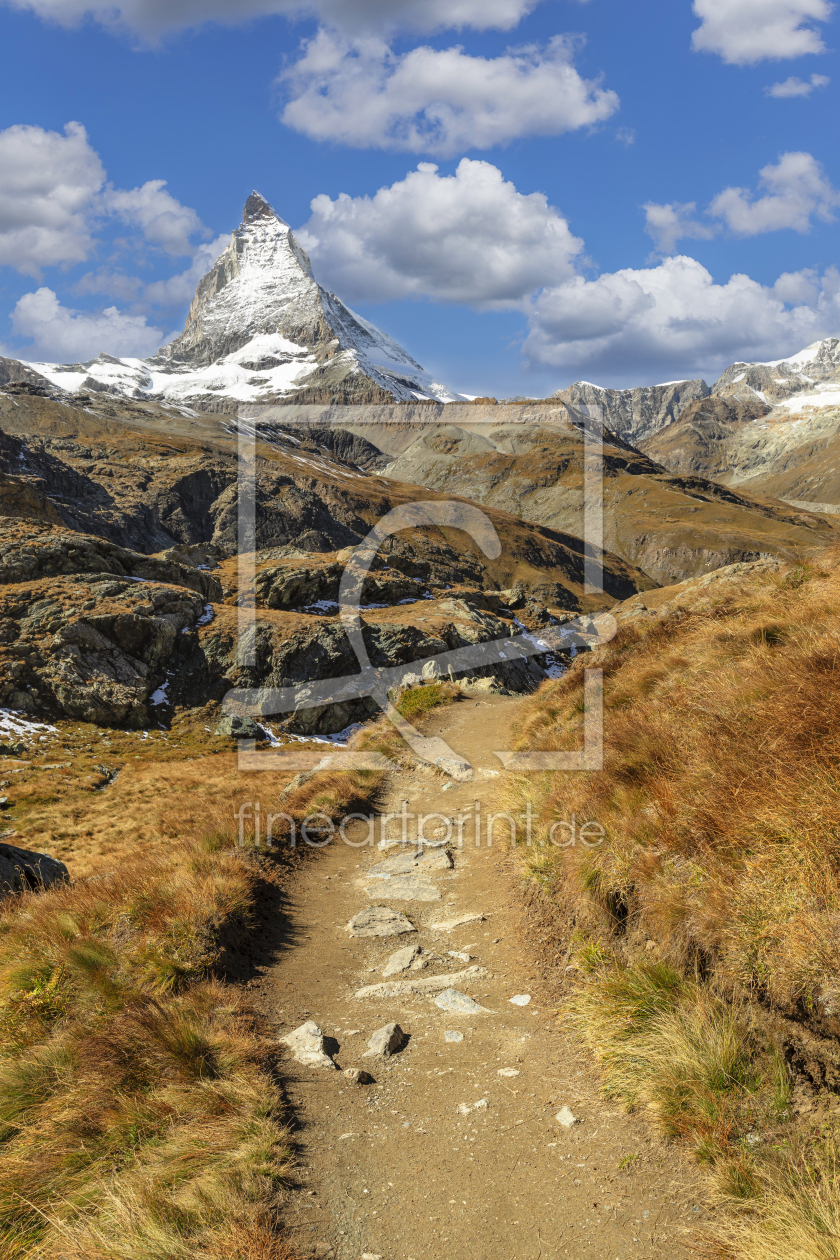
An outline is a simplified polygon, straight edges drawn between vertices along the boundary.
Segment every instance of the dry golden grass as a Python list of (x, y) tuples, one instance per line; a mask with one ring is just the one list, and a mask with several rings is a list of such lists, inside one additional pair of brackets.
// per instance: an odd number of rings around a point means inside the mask
[(379, 790), (382, 775), (371, 771), (319, 773), (286, 790), (274, 775), (238, 775), (232, 754), (202, 760), (145, 764), (115, 781), (91, 825), (111, 826), (114, 846), (107, 874), (7, 900), (0, 908), (0, 1253), (8, 1260), (289, 1260), (290, 1254), (278, 1222), (278, 1194), (292, 1167), (270, 1032), (245, 1008), (239, 991), (212, 978), (221, 937), (251, 930), (258, 868), (247, 854), (257, 839), (251, 830), (241, 848), (234, 812), (246, 799), (299, 817), (318, 810), (334, 817), (369, 803)]
[[(523, 870), (555, 904), (558, 928), (576, 968), (567, 1010), (603, 1065), (605, 1089), (629, 1106), (644, 1105), (667, 1136), (685, 1139), (711, 1168), (714, 1187), (738, 1212), (706, 1245), (709, 1256), (810, 1260), (840, 1256), (837, 1186), (820, 1142), (833, 1141), (831, 1127), (804, 1135), (789, 1106), (793, 1078), (768, 1029), (767, 1009), (834, 1039), (840, 1030), (840, 567), (836, 550), (811, 565), (690, 592), (673, 615), (626, 622), (611, 645), (578, 661), (564, 678), (543, 686), (528, 704), (516, 740), (523, 749), (579, 748), (581, 742), (583, 669), (599, 664), (605, 670), (605, 762), (600, 773), (531, 776), (510, 782), (505, 803), (510, 810), (533, 810), (535, 843), (520, 849)], [(602, 844), (561, 847), (549, 843), (551, 825), (572, 815), (603, 826)]]

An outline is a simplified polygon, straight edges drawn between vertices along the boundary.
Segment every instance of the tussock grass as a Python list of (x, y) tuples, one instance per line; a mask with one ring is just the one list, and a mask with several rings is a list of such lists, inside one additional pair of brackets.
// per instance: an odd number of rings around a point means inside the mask
[(161, 841), (154, 851), (124, 852), (110, 873), (2, 902), (0, 912), (0, 1251), (6, 1260), (284, 1260), (291, 1256), (278, 1223), (278, 1196), (291, 1170), (291, 1152), (276, 1075), (272, 1032), (245, 1005), (238, 990), (213, 977), (221, 940), (252, 928), (260, 864), (251, 856), (258, 839), (251, 830), (241, 848), (233, 811), (262, 792), (264, 809), (283, 809), (297, 817), (317, 809), (334, 816), (370, 800), (382, 778), (373, 772), (316, 774), (287, 793), (267, 776), (229, 776), (225, 792), (210, 769), (222, 775), (222, 757), (209, 762), (166, 767), (169, 794), (153, 819)]
[[(574, 959), (568, 1012), (601, 1062), (605, 1090), (629, 1107), (644, 1106), (666, 1136), (687, 1141), (709, 1169), (716, 1195), (738, 1211), (707, 1244), (708, 1255), (767, 1260), (785, 1255), (810, 1260), (840, 1256), (833, 1129), (805, 1133), (791, 1100), (794, 1080), (775, 1041), (768, 1010), (827, 1039), (840, 1036), (840, 560), (835, 550), (812, 565), (697, 589), (673, 602), (670, 614), (624, 622), (612, 644), (579, 660), (563, 678), (546, 684), (528, 702), (515, 740), (520, 749), (572, 749), (581, 747), (583, 669), (603, 667), (606, 706), (604, 771), (598, 773), (532, 776), (509, 782), (505, 804), (512, 814), (531, 806), (534, 839), (520, 849), (523, 875), (554, 902), (558, 934)], [(573, 815), (602, 825), (603, 843), (560, 847), (549, 842), (551, 825)]]

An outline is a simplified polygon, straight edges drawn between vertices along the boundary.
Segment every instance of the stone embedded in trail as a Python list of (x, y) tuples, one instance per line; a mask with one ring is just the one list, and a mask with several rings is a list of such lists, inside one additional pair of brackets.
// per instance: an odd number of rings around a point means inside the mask
[(469, 923), (485, 921), (488, 916), (482, 913), (468, 913), (445, 920), (435, 922), (428, 925), (430, 930), (435, 931), (450, 932), (458, 927)]
[(531, 996), (526, 994), (514, 995), (510, 1000), (509, 998), (510, 1003), (522, 1007), (527, 1006), (531, 1000)]
[(446, 1042), (455, 1043), (460, 1042), (464, 1040), (463, 1034), (454, 1030), (447, 1030), (444, 1035)]
[(374, 897), (410, 901), (422, 901), (427, 902), (440, 900), (442, 896), (440, 889), (425, 877), (408, 875), (400, 875), (378, 879), (374, 886), (367, 886), (365, 890), (370, 897)]
[(469, 996), (454, 988), (447, 988), (435, 998), (435, 1003), (440, 1009), (461, 1014), (469, 1014), (490, 1013), (487, 1009), (481, 1006)]
[(502, 1077), (510, 1078), (517, 1077), (520, 1075), (519, 1069), (507, 1068), (498, 1069), (497, 1074)]
[(391, 1022), (375, 1032), (371, 1037), (368, 1043), (368, 1049), (361, 1057), (368, 1058), (387, 1058), (400, 1049), (406, 1040), (406, 1036), (398, 1024)]
[(357, 999), (386, 997), (390, 998), (413, 994), (433, 994), (449, 987), (453, 981), (462, 982), (487, 976), (488, 972), (483, 967), (473, 966), (462, 972), (431, 977), (420, 980), (392, 981), (366, 986), (354, 993)]
[(279, 1039), (280, 1043), (286, 1045), (291, 1051), (296, 1061), (307, 1066), (332, 1068), (337, 1071), (337, 1066), (325, 1051), (325, 1038), (322, 1031), (315, 1022), (310, 1020), (290, 1034)]
[(452, 950), (447, 951), (448, 955), (457, 959), (463, 962), (469, 962), (473, 956), (466, 951)]
[(342, 1071), (342, 1076), (352, 1083), (360, 1085), (364, 1085), (374, 1083), (373, 1077), (365, 1070), (354, 1067), (348, 1067)]
[(473, 777), (472, 765), (463, 759), (451, 756), (440, 756), (435, 758), (433, 764), (458, 781), (470, 781)]
[(564, 1105), (555, 1116), (556, 1121), (564, 1127), (569, 1128), (580, 1122), (568, 1106)]
[(351, 937), (382, 937), (395, 936), (416, 931), (415, 926), (403, 915), (388, 907), (370, 906), (358, 914), (347, 924)]
[(421, 952), (421, 947), (416, 944), (397, 951), (390, 956), (382, 973), (385, 978), (408, 970)]
[(423, 849), (412, 852), (402, 853), (392, 858), (384, 860), (370, 867), (364, 878), (401, 875), (406, 874), (424, 873), (429, 870), (447, 870), (452, 868), (453, 860), (449, 852), (444, 847), (430, 851)]

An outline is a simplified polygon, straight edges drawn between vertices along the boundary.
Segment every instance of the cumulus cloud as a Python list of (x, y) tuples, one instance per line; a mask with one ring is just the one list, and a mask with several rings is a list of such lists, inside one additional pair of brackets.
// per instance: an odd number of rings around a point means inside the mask
[(763, 286), (746, 275), (733, 275), (726, 284), (718, 284), (698, 261), (682, 256), (666, 259), (657, 267), (604, 274), (592, 281), (578, 276), (543, 291), (533, 302), (530, 330), (524, 346), (525, 357), (534, 365), (587, 373), (591, 379), (599, 373), (625, 373), (638, 380), (650, 373), (701, 374), (721, 370), (733, 361), (769, 360), (789, 353), (819, 338), (835, 334), (840, 322), (840, 273), (832, 267), (821, 278), (810, 272), (784, 275), (774, 287)]
[(701, 223), (693, 217), (697, 207), (695, 202), (661, 204), (650, 202), (642, 206), (646, 213), (646, 223), (645, 230), (652, 238), (658, 251), (665, 254), (672, 253), (678, 240), (686, 238), (701, 239), (710, 239), (717, 233), (714, 225)]
[(31, 339), (31, 345), (15, 353), (39, 361), (76, 362), (94, 358), (102, 349), (114, 355), (144, 357), (154, 352), (162, 344), (163, 334), (160, 329), (149, 326), (144, 315), (125, 314), (113, 306), (96, 313), (81, 312), (62, 306), (55, 292), (47, 287), (43, 287), (20, 298), (12, 313), (12, 325), (17, 336)]
[(523, 194), (487, 161), (463, 159), (452, 176), (441, 176), (434, 164), (422, 163), (402, 180), (380, 189), (373, 197), (319, 196), (311, 202), (311, 218), (297, 234), (310, 254), (317, 277), (351, 301), (422, 297), (498, 309), (515, 306), (542, 285), (558, 283), (573, 274), (584, 243), (572, 234), (566, 221), (542, 193)]
[(96, 197), (104, 183), (105, 175), (100, 159), (89, 143), (85, 129), (77, 121), (65, 125), (64, 134), (26, 125), (17, 125), (0, 132), (0, 265), (10, 265), (25, 274), (37, 276), (44, 266), (73, 264), (86, 260), (93, 248), (91, 218)]
[(701, 26), (693, 33), (692, 42), (696, 50), (719, 54), (726, 63), (739, 65), (754, 64), (762, 60), (790, 59), (826, 51), (820, 32), (810, 23), (828, 20), (833, 7), (827, 0), (694, 0), (693, 11), (701, 20)]
[(303, 44), (303, 57), (280, 77), (291, 97), (281, 116), (285, 124), (314, 139), (335, 141), (354, 146), (432, 153), (447, 156), (466, 149), (503, 145), (523, 136), (560, 134), (604, 121), (619, 107), (617, 94), (581, 77), (572, 62), (579, 40), (557, 35), (546, 45), (511, 49), (498, 58), (470, 57), (459, 46), (443, 50), (420, 46), (404, 54), (396, 54), (379, 37), (344, 37), (323, 29)]
[(804, 81), (794, 76), (789, 77), (783, 81), (775, 83), (765, 88), (765, 94), (773, 98), (784, 99), (809, 96), (814, 89), (827, 86), (830, 82), (830, 78), (824, 75), (812, 74), (810, 81)]
[(834, 189), (817, 160), (808, 152), (789, 152), (781, 155), (777, 163), (765, 166), (759, 173), (759, 186), (766, 191), (760, 196), (745, 188), (729, 187), (715, 197), (705, 212), (710, 221), (703, 222), (695, 218), (696, 203), (645, 203), (646, 231), (654, 240), (657, 250), (664, 254), (672, 253), (679, 239), (710, 239), (725, 226), (736, 235), (750, 236), (786, 228), (807, 234), (815, 217), (826, 223), (833, 221), (835, 208), (840, 204), (840, 191)]
[(192, 254), (195, 248), (189, 236), (207, 233), (194, 209), (182, 205), (166, 191), (166, 180), (154, 180), (132, 190), (119, 190), (106, 183), (106, 172), (82, 125), (72, 121), (65, 126), (63, 134), (28, 125), (16, 125), (0, 132), (0, 265), (10, 265), (24, 274), (39, 276), (44, 267), (73, 265), (88, 259), (97, 247), (96, 235), (105, 217), (115, 217), (140, 231), (148, 245), (173, 255)]
[(199, 26), (212, 22), (232, 25), (269, 15), (316, 17), (334, 27), (354, 31), (364, 30), (387, 31), (399, 28), (423, 31), (469, 27), (476, 29), (511, 29), (538, 4), (540, 0), (115, 0), (9, 0), (15, 7), (33, 11), (43, 18), (71, 27), (89, 15), (110, 27), (125, 27), (150, 40), (170, 30)]
[(807, 152), (789, 152), (782, 155), (777, 163), (766, 166), (760, 171), (760, 185), (768, 190), (764, 196), (756, 197), (747, 189), (735, 187), (727, 188), (711, 202), (710, 213), (724, 221), (731, 231), (744, 237), (788, 227), (799, 232), (809, 232), (814, 215), (826, 223), (834, 219), (834, 210), (840, 202), (840, 195), (824, 174), (821, 164)]
[(108, 212), (121, 218), (125, 223), (139, 228), (148, 242), (174, 256), (192, 254), (195, 248), (189, 238), (195, 234), (208, 234), (195, 210), (182, 205), (166, 190), (166, 180), (152, 180), (132, 190), (108, 189), (104, 197), (104, 207)]

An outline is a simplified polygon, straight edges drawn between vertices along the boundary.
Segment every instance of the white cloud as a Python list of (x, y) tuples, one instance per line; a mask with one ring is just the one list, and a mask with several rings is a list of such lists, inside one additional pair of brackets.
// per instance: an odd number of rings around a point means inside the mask
[(150, 243), (175, 256), (192, 254), (195, 248), (189, 239), (192, 234), (208, 234), (195, 210), (182, 205), (166, 191), (166, 180), (152, 180), (133, 190), (108, 189), (104, 196), (104, 207), (129, 225), (138, 227)]
[(814, 73), (808, 81), (804, 81), (796, 77), (792, 76), (783, 81), (775, 83), (765, 89), (765, 94), (771, 97), (779, 99), (786, 99), (798, 97), (808, 97), (814, 89), (827, 86), (830, 82), (830, 77)]
[(282, 113), (284, 123), (314, 139), (336, 141), (353, 146), (425, 152), (447, 156), (466, 149), (504, 145), (522, 136), (558, 134), (592, 125), (607, 118), (618, 108), (618, 95), (581, 76), (572, 64), (577, 40), (557, 35), (546, 46), (511, 49), (497, 59), (469, 56), (459, 47), (442, 50), (422, 46), (398, 55), (376, 37), (345, 38), (323, 29), (304, 45), (303, 57), (280, 77), (293, 96)]
[(0, 263), (14, 267), (22, 273), (37, 276), (44, 266), (73, 264), (86, 260), (93, 248), (90, 220), (94, 201), (104, 182), (105, 174), (99, 157), (89, 144), (84, 127), (74, 121), (65, 126), (63, 135), (33, 126), (17, 125), (0, 132)]
[(0, 266), (8, 265), (25, 274), (39, 276), (44, 266), (69, 266), (85, 261), (97, 248), (96, 232), (105, 216), (113, 216), (138, 229), (149, 244), (173, 255), (194, 254), (195, 247), (188, 238), (197, 233), (207, 234), (195, 210), (182, 205), (165, 190), (166, 181), (156, 179), (129, 191), (106, 186), (103, 166), (82, 125), (72, 121), (65, 126), (63, 134), (28, 125), (16, 125), (0, 132)]
[(695, 50), (719, 54), (726, 63), (739, 65), (754, 64), (762, 60), (790, 59), (826, 51), (820, 32), (809, 23), (827, 20), (834, 6), (826, 0), (694, 0), (693, 11), (701, 20), (701, 26), (693, 33), (692, 42)]
[(463, 159), (452, 176), (441, 176), (434, 164), (422, 163), (402, 180), (381, 189), (372, 197), (352, 197), (343, 193), (333, 201), (325, 193), (312, 200), (310, 219), (297, 235), (310, 253), (317, 278), (349, 300), (380, 300), (421, 296), (497, 309), (516, 306), (541, 285), (557, 283), (572, 275), (584, 243), (572, 234), (566, 221), (541, 193), (521, 194), (490, 162)]
[(775, 288), (764, 287), (746, 275), (733, 275), (726, 284), (717, 284), (703, 265), (688, 257), (673, 257), (652, 268), (604, 274), (592, 281), (577, 277), (541, 293), (533, 303), (530, 332), (523, 349), (531, 364), (585, 373), (592, 379), (599, 373), (622, 373), (639, 380), (650, 374), (699, 374), (719, 371), (733, 361), (767, 360), (786, 355), (823, 336), (836, 335), (840, 322), (840, 273), (831, 267), (821, 279), (810, 271), (781, 277)]
[(661, 204), (650, 202), (643, 206), (646, 213), (646, 223), (645, 230), (653, 239), (657, 250), (664, 254), (672, 253), (677, 241), (684, 238), (703, 239), (710, 239), (716, 234), (716, 227), (698, 222), (693, 216), (696, 209), (696, 202)]
[(12, 325), (17, 336), (33, 339), (32, 344), (15, 353), (31, 360), (69, 362), (84, 361), (94, 357), (103, 349), (112, 355), (146, 357), (161, 345), (164, 333), (159, 329), (148, 325), (145, 315), (126, 315), (113, 306), (93, 314), (70, 309), (61, 305), (54, 291), (46, 287), (20, 297), (12, 313)]
[(777, 164), (764, 167), (760, 172), (760, 185), (768, 190), (764, 196), (756, 198), (749, 190), (733, 187), (725, 189), (711, 202), (710, 213), (724, 221), (732, 232), (746, 236), (787, 228), (804, 233), (810, 230), (812, 215), (827, 223), (834, 219), (833, 209), (840, 203), (840, 195), (823, 173), (821, 164), (807, 152), (789, 152), (782, 155)]
[(272, 14), (315, 17), (335, 27), (354, 32), (361, 30), (388, 31), (399, 28), (423, 31), (469, 27), (476, 29), (511, 29), (538, 4), (540, 0), (115, 0), (30, 0), (9, 0), (15, 7), (33, 11), (41, 17), (69, 27), (90, 15), (109, 27), (126, 27), (151, 40), (167, 31), (200, 26), (210, 22), (235, 25)]
[(840, 191), (834, 189), (817, 160), (808, 152), (789, 152), (781, 155), (777, 163), (765, 166), (759, 173), (759, 186), (767, 192), (759, 197), (748, 189), (737, 187), (726, 188), (714, 198), (705, 213), (712, 221), (702, 222), (694, 218), (696, 203), (646, 203), (646, 232), (654, 239), (658, 253), (672, 254), (678, 239), (711, 239), (725, 226), (736, 235), (751, 236), (785, 228), (807, 234), (815, 217), (825, 222), (834, 221), (834, 209), (840, 205)]

